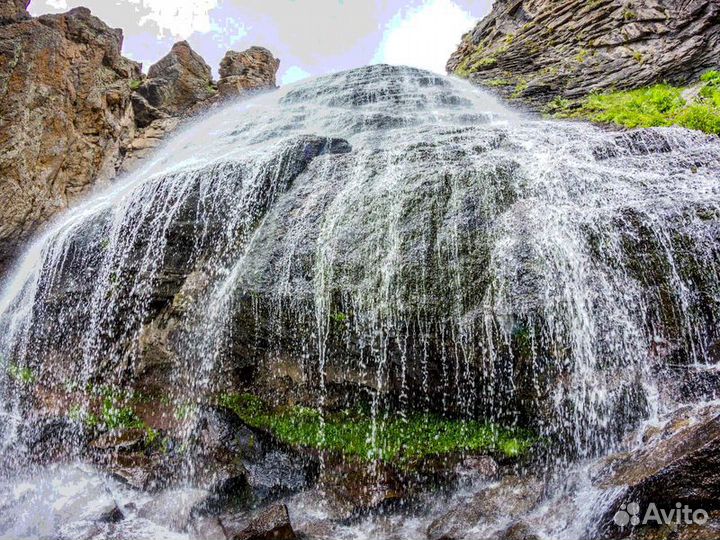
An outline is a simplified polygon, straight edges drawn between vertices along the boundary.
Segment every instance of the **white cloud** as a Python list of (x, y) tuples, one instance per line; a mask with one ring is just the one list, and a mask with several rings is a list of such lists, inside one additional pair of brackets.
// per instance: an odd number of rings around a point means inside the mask
[(281, 84), (285, 85), (293, 83), (309, 77), (311, 74), (296, 65), (292, 65), (284, 73), (281, 78)]
[(384, 63), (414, 66), (444, 74), (447, 60), (459, 42), (461, 35), (471, 29), (476, 21), (472, 15), (451, 0), (426, 0), (420, 6), (397, 12), (386, 25), (382, 41), (373, 58), (373, 63)]
[(129, 0), (129, 3), (137, 5), (143, 14), (138, 22), (141, 26), (149, 22), (155, 23), (159, 30), (158, 37), (170, 36), (182, 39), (186, 38), (195, 32), (205, 33), (211, 31), (210, 11), (218, 6), (218, 0), (195, 0), (191, 1), (163, 0)]

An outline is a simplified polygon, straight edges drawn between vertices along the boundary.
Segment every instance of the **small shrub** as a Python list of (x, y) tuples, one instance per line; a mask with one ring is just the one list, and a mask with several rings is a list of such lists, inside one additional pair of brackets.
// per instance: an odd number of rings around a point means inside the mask
[(142, 80), (132, 80), (129, 82), (129, 86), (131, 90), (136, 91), (139, 89), (142, 84)]
[(623, 18), (625, 21), (629, 21), (634, 20), (637, 18), (637, 14), (631, 10), (627, 9), (623, 12)]
[(689, 106), (678, 114), (676, 122), (680, 126), (713, 134), (720, 135), (720, 109), (710, 105), (700, 103), (696, 103)]

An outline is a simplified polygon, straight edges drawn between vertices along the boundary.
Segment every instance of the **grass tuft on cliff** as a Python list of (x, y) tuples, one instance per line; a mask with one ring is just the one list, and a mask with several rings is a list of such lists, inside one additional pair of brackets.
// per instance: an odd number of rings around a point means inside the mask
[(323, 416), (315, 409), (297, 406), (284, 409), (271, 410), (258, 398), (249, 394), (222, 395), (220, 403), (234, 411), (244, 422), (253, 427), (269, 431), (282, 442), (294, 446), (306, 447), (358, 458), (363, 461), (410, 462), (430, 457), (459, 453), (493, 453), (508, 457), (517, 457), (529, 449), (534, 443), (534, 438), (523, 430), (503, 428), (490, 424), (473, 421), (447, 419), (425, 414), (406, 418), (378, 419), (374, 430), (371, 416), (357, 411), (347, 411)]
[(578, 102), (557, 99), (549, 105), (548, 111), (556, 117), (586, 119), (596, 122), (614, 124), (629, 128), (637, 128), (678, 126), (720, 135), (720, 72), (712, 71), (704, 74), (700, 80), (701, 87), (694, 100), (689, 103), (683, 96), (684, 88), (661, 84), (635, 90), (593, 94)]

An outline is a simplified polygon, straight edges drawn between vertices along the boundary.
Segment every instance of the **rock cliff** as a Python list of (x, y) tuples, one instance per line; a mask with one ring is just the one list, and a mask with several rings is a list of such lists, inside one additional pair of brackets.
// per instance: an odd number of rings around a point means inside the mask
[(129, 170), (159, 144), (183, 119), (216, 106), (226, 99), (261, 89), (274, 88), (279, 61), (266, 49), (255, 47), (241, 53), (229, 51), (222, 64), (220, 82), (213, 82), (210, 66), (185, 42), (176, 43), (168, 54), (149, 69), (147, 77), (141, 72), (141, 65), (121, 56), (123, 37), (122, 30), (110, 28), (85, 8), (77, 8), (63, 14), (31, 18), (27, 11), (29, 0), (9, 0), (0, 4), (0, 277), (13, 261), (18, 249), (47, 221), (95, 186), (110, 181), (117, 173)]
[(634, 88), (665, 81), (682, 85), (694, 79), (703, 71), (717, 66), (720, 55), (720, 3), (712, 0), (496, 0), (490, 14), (466, 35), (447, 63), (447, 70), (483, 86), (496, 88), (501, 95), (516, 99), (538, 109), (557, 96), (570, 99), (579, 98), (597, 90)]
[(126, 147), (134, 136), (134, 122), (128, 80), (140, 78), (140, 65), (121, 56), (122, 31), (110, 28), (83, 7), (61, 15), (46, 15), (32, 20), (25, 9), (28, 2), (16, 2), (4, 5), (1, 14), (4, 22), (0, 27), (0, 269), (9, 262), (16, 250), (43, 223), (89, 189), (92, 184), (111, 179)]

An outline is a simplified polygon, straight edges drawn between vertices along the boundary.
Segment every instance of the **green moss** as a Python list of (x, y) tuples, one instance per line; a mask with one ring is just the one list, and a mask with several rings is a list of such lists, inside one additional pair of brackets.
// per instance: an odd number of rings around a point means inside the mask
[(378, 419), (374, 431), (372, 419), (365, 413), (350, 411), (322, 416), (317, 410), (299, 406), (278, 410), (271, 410), (257, 397), (247, 394), (223, 395), (220, 400), (221, 404), (233, 410), (249, 425), (272, 432), (279, 440), (290, 445), (317, 449), (370, 461), (377, 460), (404, 462), (419, 460), (429, 457), (464, 452), (477, 453), (492, 452), (511, 457), (515, 457), (527, 451), (534, 441), (528, 433), (517, 429), (506, 429), (490, 424), (475, 421), (455, 420), (429, 415), (419, 415), (404, 419)]
[(575, 60), (579, 63), (584, 63), (587, 58), (590, 54), (590, 52), (586, 49), (580, 49), (577, 54), (576, 53)]
[(514, 98), (518, 98), (522, 96), (523, 92), (527, 89), (528, 85), (527, 81), (522, 81), (517, 84), (511, 97)]
[(496, 87), (511, 86), (515, 84), (513, 81), (508, 79), (496, 78), (497, 79), (492, 79), (488, 81), (484, 82), (484, 85), (490, 87)]
[(623, 18), (624, 20), (629, 21), (633, 20), (637, 18), (637, 14), (631, 10), (627, 9), (623, 12)]
[(641, 52), (637, 51), (636, 50), (633, 54), (633, 58), (639, 63), (642, 63), (644, 58), (643, 54)]
[(342, 312), (337, 312), (330, 315), (330, 319), (334, 322), (338, 324), (342, 325), (346, 324), (349, 319), (347, 314), (346, 314)]
[(130, 90), (137, 91), (142, 84), (142, 80), (132, 80), (129, 83)]
[(481, 44), (469, 55), (460, 63), (455, 71), (455, 74), (461, 77), (467, 78), (470, 74), (475, 72), (493, 68), (497, 65), (497, 60), (494, 55), (488, 55), (485, 50), (485, 47)]
[(25, 385), (33, 384), (36, 379), (34, 372), (30, 368), (26, 366), (20, 366), (16, 364), (11, 363), (8, 364), (6, 369), (8, 374), (10, 378), (19, 383)]

